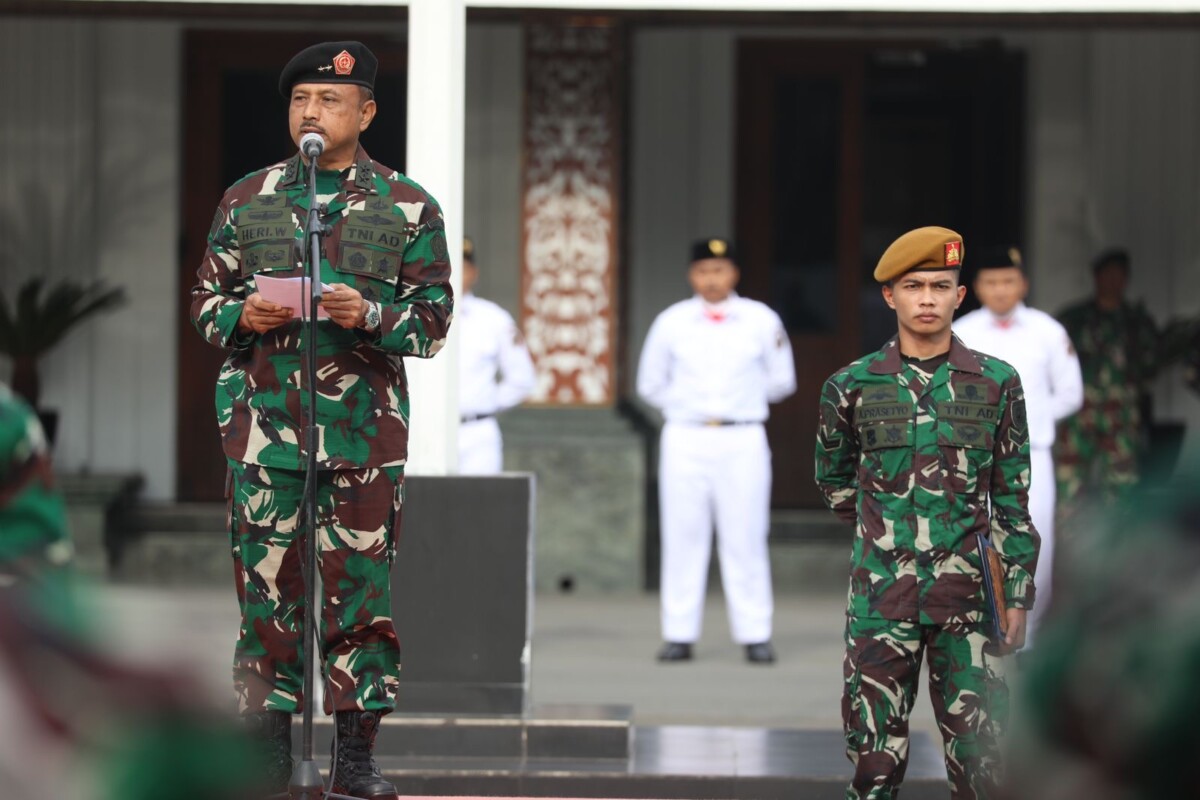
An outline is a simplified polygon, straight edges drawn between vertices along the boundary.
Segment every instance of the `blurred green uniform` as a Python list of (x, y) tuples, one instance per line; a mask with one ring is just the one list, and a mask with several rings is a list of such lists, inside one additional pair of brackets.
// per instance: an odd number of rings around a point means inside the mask
[(7, 386), (0, 384), (0, 507), (3, 523), (0, 527), (0, 568), (15, 567), (18, 562), (33, 562), (30, 566), (67, 563), (71, 554), (71, 545), (67, 530), (65, 508), (60, 494), (55, 489), (47, 442), (37, 417), (25, 402), (14, 395)]
[(1142, 401), (1148, 395), (1149, 383), (1160, 366), (1158, 328), (1142, 306), (1125, 303), (1115, 311), (1104, 311), (1092, 300), (1066, 308), (1058, 316), (1078, 352), (1084, 383), (1084, 404), (1079, 412), (1060, 423), (1055, 453), (1058, 488), (1058, 511), (1069, 537), (1072, 533), (1070, 524), (1087, 496), (1111, 503), (1138, 481), (1138, 456), (1144, 445)]

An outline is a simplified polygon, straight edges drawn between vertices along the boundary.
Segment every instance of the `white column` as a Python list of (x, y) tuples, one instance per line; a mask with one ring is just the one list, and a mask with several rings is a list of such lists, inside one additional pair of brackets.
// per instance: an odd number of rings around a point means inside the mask
[[(461, 290), (462, 223), (464, 202), (465, 53), (466, 16), (464, 0), (409, 0), (407, 142), (406, 173), (439, 200), (445, 217), (447, 241), (454, 269), (452, 283), (457, 297)], [(411, 403), (408, 474), (443, 475), (457, 472), (458, 392), (458, 340), (452, 327), (448, 346), (432, 360), (405, 359), (410, 381)]]

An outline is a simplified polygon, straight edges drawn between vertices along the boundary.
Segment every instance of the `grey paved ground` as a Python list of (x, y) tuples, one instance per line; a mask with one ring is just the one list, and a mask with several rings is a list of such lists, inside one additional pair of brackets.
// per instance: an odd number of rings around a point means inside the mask
[[(777, 597), (775, 644), (781, 660), (773, 667), (750, 666), (729, 639), (724, 606), (719, 594), (710, 597), (704, 634), (692, 663), (660, 665), (652, 658), (659, 644), (657, 596), (644, 594), (611, 596), (540, 595), (535, 599), (532, 671), (533, 703), (620, 703), (632, 705), (637, 725), (705, 725), (840, 729), (841, 633), (844, 597), (831, 591), (818, 594), (787, 594)], [(229, 663), (237, 622), (233, 590), (167, 590), (125, 586), (100, 587), (97, 608), (106, 617), (114, 645), (141, 658), (187, 665), (221, 698), (229, 695)], [(939, 741), (927, 700), (922, 697), (914, 714), (913, 729), (926, 730)]]

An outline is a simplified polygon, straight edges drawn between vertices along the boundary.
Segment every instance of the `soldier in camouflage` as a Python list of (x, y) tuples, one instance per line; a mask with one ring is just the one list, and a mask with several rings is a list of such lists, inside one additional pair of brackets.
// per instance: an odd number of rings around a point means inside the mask
[(1166, 482), (1143, 482), (1112, 506), (1092, 506), (1083, 510), (1093, 544), (1065, 563), (1055, 615), (1028, 662), (1022, 663), (1021, 700), (1013, 740), (1013, 798), (1024, 800), (1151, 800), (1197, 796), (1196, 775), (1191, 766), (1200, 750), (1200, 694), (1196, 688), (1200, 648), (1200, 483), (1200, 453), (1193, 453)]
[[(1009, 705), (1002, 656), (1023, 645), (1025, 616), (1034, 599), (1034, 573), (1040, 541), (1028, 514), (1029, 446), (1022, 387), (1016, 371), (1003, 361), (969, 350), (951, 332), (952, 315), (966, 294), (958, 279), (963, 251), (961, 236), (945, 228), (922, 228), (905, 234), (886, 250), (875, 272), (888, 305), (897, 311), (898, 337), (831, 376), (823, 386), (816, 449), (816, 481), (835, 515), (855, 525), (845, 639), (843, 714), (848, 756), (856, 769), (845, 798), (895, 798), (906, 768), (909, 718), (916, 696), (922, 658), (927, 656), (934, 713), (943, 734), (951, 794), (958, 799), (993, 797), (1002, 783), (999, 747)], [(976, 541), (979, 533), (990, 535), (1005, 564), (1004, 589), (1008, 635), (1003, 641), (992, 641)]]
[[(450, 266), (441, 211), (434, 199), (408, 178), (370, 159), (357, 141), (377, 112), (372, 90), (377, 60), (358, 42), (331, 42), (302, 50), (282, 71), (279, 90), (289, 101), (289, 128), (294, 142), (311, 132), (325, 140), (316, 187), (323, 222), (329, 227), (319, 277), (333, 288), (321, 296), (330, 319), (317, 322), (318, 518), (316, 522), (323, 600), (319, 617), (327, 710), (336, 716), (335, 791), (367, 798), (394, 796), (395, 788), (382, 779), (370, 753), (380, 717), (395, 707), (400, 652), (390, 613), (389, 575), (400, 520), (409, 404), (403, 357), (431, 357), (443, 347), (451, 320)], [(290, 715), (302, 710), (302, 660), (299, 650), (303, 616), (302, 543), (298, 534), (304, 486), (303, 419), (308, 403), (303, 365), (304, 331), (290, 309), (265, 300), (255, 284), (258, 276), (302, 276), (302, 222), (308, 213), (306, 160), (300, 153), (246, 176), (225, 192), (214, 219), (191, 308), (192, 321), (205, 339), (230, 353), (217, 380), (216, 410), (229, 469), (232, 544), (242, 621), (233, 670), (241, 708), (262, 737), (278, 788), (285, 789), (290, 771)]]
[(1068, 332), (1079, 355), (1084, 381), (1084, 403), (1079, 413), (1061, 422), (1055, 453), (1060, 519), (1068, 542), (1082, 504), (1090, 498), (1109, 505), (1134, 486), (1138, 479), (1138, 458), (1144, 447), (1144, 402), (1148, 399), (1149, 383), (1161, 365), (1157, 325), (1144, 308), (1124, 300), (1130, 269), (1130, 256), (1122, 249), (1102, 252), (1093, 263), (1095, 297), (1062, 310), (1057, 317)]
[(66, 525), (65, 505), (54, 484), (47, 441), (37, 417), (30, 408), (5, 385), (0, 384), (0, 508), (4, 525), (0, 529), (0, 571), (15, 576), (41, 573), (48, 567), (62, 567), (70, 561), (72, 548)]

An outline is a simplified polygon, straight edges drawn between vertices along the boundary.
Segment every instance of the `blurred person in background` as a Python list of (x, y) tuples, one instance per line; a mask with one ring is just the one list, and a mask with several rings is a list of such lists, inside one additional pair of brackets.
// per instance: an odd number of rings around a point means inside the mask
[(45, 437), (34, 412), (0, 383), (0, 717), (0, 784), (4, 798), (52, 798), (56, 800), (260, 800), (264, 795), (251, 770), (242, 732), (207, 705), (198, 684), (183, 674), (133, 665), (109, 653), (89, 609), (93, 604), (73, 572), (65, 506), (56, 484)]
[(1083, 504), (1095, 500), (1112, 503), (1135, 486), (1139, 478), (1138, 457), (1147, 445), (1146, 427), (1149, 423), (1150, 383), (1161, 365), (1158, 326), (1142, 304), (1129, 302), (1126, 297), (1132, 261), (1127, 251), (1115, 248), (1101, 252), (1093, 262), (1094, 296), (1066, 308), (1057, 315), (1078, 353), (1085, 388), (1082, 410), (1063, 421), (1055, 444), (1060, 530), (1065, 539), (1082, 535), (1082, 528), (1072, 522)]
[(976, 272), (973, 288), (983, 307), (958, 318), (952, 329), (969, 348), (1001, 359), (1017, 369), (1024, 390), (1029, 427), (1031, 473), (1028, 510), (1041, 541), (1036, 578), (1038, 604), (1027, 620), (1026, 647), (1030, 647), (1051, 599), (1054, 545), (1056, 480), (1052, 453), (1057, 422), (1077, 412), (1084, 402), (1080, 363), (1067, 332), (1051, 315), (1024, 304), (1029, 291), (1029, 280), (1020, 251), (1015, 247), (982, 247), (972, 254), (971, 263)]
[(459, 371), (460, 424), (459, 429), (459, 473), (466, 475), (489, 475), (501, 472), (503, 467), (502, 438), (496, 415), (514, 407), (525, 399), (533, 388), (535, 377), (532, 359), (523, 337), (511, 315), (497, 304), (477, 296), (473, 291), (479, 276), (473, 239), (466, 237), (463, 246), (463, 295), (456, 304), (455, 327), (460, 338)]
[(1014, 738), (1014, 784), (1007, 796), (1015, 800), (1140, 800), (1198, 797), (1194, 764), (1200, 749), (1200, 690), (1200, 500), (1200, 454), (1194, 454), (1167, 486), (1143, 484), (1114, 506), (1097, 502), (1079, 511), (1095, 546), (1080, 549), (1060, 564), (1060, 589), (1054, 615), (1047, 621), (1037, 645), (1023, 665), (1023, 702)]
[(662, 311), (652, 324), (642, 351), (637, 376), (637, 391), (644, 401), (661, 411), (666, 420), (661, 435), (659, 489), (662, 547), (660, 596), (663, 643), (657, 660), (668, 663), (690, 661), (701, 629), (715, 521), (721, 575), (733, 640), (743, 647), (748, 663), (771, 664), (777, 658), (772, 644), (773, 600), (768, 544), (771, 485), (771, 456), (764, 425), (770, 406), (795, 392), (796, 382), (791, 344), (779, 316), (765, 304), (738, 296), (734, 290), (740, 277), (733, 245), (723, 238), (695, 241), (687, 277), (695, 295)]

